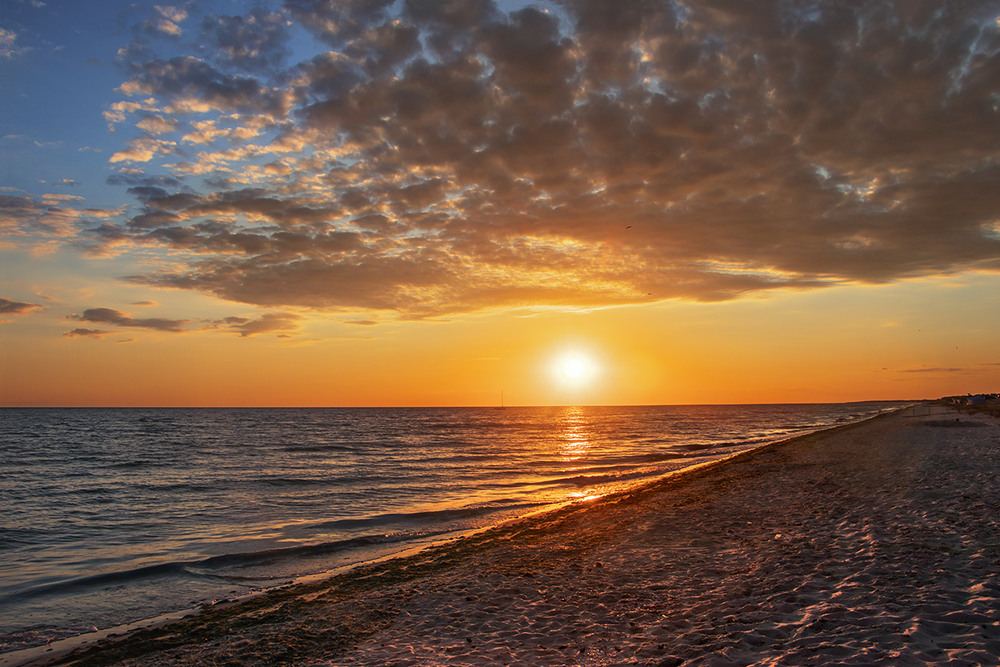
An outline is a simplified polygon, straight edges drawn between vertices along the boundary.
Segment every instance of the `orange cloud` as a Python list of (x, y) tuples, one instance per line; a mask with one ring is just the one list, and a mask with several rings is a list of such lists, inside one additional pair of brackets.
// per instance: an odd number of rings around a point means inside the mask
[(9, 314), (20, 315), (29, 313), (34, 310), (41, 309), (40, 305), (31, 303), (15, 301), (7, 298), (0, 298), (0, 314), (7, 315)]

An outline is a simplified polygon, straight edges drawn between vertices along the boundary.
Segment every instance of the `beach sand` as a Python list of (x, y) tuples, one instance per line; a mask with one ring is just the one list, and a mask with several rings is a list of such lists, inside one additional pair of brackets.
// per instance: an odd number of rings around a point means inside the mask
[(284, 589), (244, 603), (210, 610), (178, 623), (105, 642), (71, 657), (81, 664), (550, 665), (662, 665), (999, 664), (1000, 644), (1000, 419), (956, 412), (932, 415), (912, 409), (779, 443), (667, 479), (637, 491), (579, 504), (500, 527), (406, 558), (360, 568), (317, 584)]

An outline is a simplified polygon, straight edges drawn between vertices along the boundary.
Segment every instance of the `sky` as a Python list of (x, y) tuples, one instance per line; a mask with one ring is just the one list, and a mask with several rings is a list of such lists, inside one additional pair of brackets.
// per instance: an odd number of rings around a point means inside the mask
[(80, 3), (75, 0), (1, 0), (0, 25), (0, 406), (264, 406), (495, 405), (513, 405), (810, 402), (926, 398), (1000, 389), (1000, 1), (821, 0), (297, 0)]

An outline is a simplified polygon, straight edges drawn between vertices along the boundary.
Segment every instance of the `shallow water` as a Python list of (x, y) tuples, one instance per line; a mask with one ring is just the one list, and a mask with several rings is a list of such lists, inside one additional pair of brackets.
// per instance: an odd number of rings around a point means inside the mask
[(551, 504), (590, 497), (652, 479), (674, 469), (715, 459), (768, 442), (895, 408), (897, 403), (847, 404), (550, 408), (330, 409), (7, 409), (0, 411), (0, 493), (3, 515), (0, 532), (0, 650), (9, 650), (98, 627), (106, 627), (234, 595), (391, 552), (526, 513)]

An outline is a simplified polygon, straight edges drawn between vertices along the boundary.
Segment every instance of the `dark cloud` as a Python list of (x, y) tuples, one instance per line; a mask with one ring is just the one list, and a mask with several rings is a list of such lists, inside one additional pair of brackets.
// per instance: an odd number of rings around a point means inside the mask
[(970, 370), (963, 368), (945, 368), (940, 367), (936, 368), (927, 368), (905, 369), (896, 372), (905, 373), (927, 373), (931, 374), (950, 373), (966, 373)]
[(107, 177), (106, 181), (108, 185), (125, 185), (133, 187), (177, 188), (181, 186), (181, 181), (174, 177), (159, 175), (149, 175), (142, 173), (116, 173)]
[(82, 328), (77, 328), (66, 332), (63, 335), (67, 337), (89, 337), (101, 339), (106, 335), (116, 333), (112, 331)]
[(250, 337), (254, 335), (266, 333), (286, 333), (297, 330), (302, 317), (291, 313), (265, 313), (259, 317), (252, 318), (233, 316), (213, 323), (210, 328), (222, 328), (238, 332), (241, 337)]
[(18, 228), (24, 220), (40, 216), (44, 211), (43, 206), (30, 197), (6, 195), (0, 194), (0, 224), (5, 228)]
[(40, 305), (31, 303), (15, 301), (7, 298), (0, 298), (0, 314), (15, 314), (19, 315), (28, 313), (34, 310), (42, 308)]
[(368, 27), (391, 21), (388, 11), (396, 0), (285, 0), (285, 6), (292, 16), (318, 37), (335, 48), (343, 46), (346, 41), (356, 37)]
[(20, 237), (20, 240), (35, 239), (39, 247), (44, 247), (55, 239), (74, 236), (78, 231), (79, 222), (83, 220), (92, 221), (104, 217), (107, 212), (90, 209), (76, 209), (71, 206), (83, 197), (72, 195), (45, 194), (38, 200), (31, 197), (6, 195), (0, 194), (0, 231), (11, 241)]
[(286, 17), (279, 13), (268, 12), (256, 7), (245, 16), (209, 16), (202, 21), (202, 43), (210, 54), (225, 65), (253, 72), (277, 68), (290, 53), (287, 43)]
[(190, 322), (186, 320), (175, 320), (160, 318), (145, 318), (137, 319), (119, 311), (108, 308), (94, 308), (85, 310), (82, 314), (71, 315), (70, 319), (99, 324), (108, 324), (122, 327), (150, 329), (165, 332), (177, 333), (183, 331), (185, 325)]
[[(98, 242), (167, 246), (182, 263), (128, 278), (132, 282), (207, 292), (231, 300), (268, 307), (373, 308), (415, 317), (498, 306), (619, 304), (668, 299), (723, 300), (762, 290), (874, 283), (971, 270), (1000, 271), (1000, 164), (1000, 31), (995, 3), (825, 2), (810, 0), (708, 0), (696, 3), (576, 0), (504, 11), (491, 1), (285, 0), (285, 12), (330, 49), (284, 68), (288, 31), (275, 15), (259, 11), (202, 21), (205, 50), (163, 59), (135, 49), (125, 93), (155, 97), (158, 108), (143, 118), (214, 114), (197, 139), (224, 130), (231, 143), (171, 166), (172, 177), (111, 177), (128, 187), (140, 205), (127, 222), (88, 232)], [(144, 136), (119, 159), (165, 160), (183, 149)]]
[(166, 60), (151, 60), (133, 65), (134, 73), (123, 88), (129, 93), (158, 96), (172, 107), (184, 110), (213, 110), (227, 112), (258, 112), (280, 117), (286, 112), (283, 98), (278, 92), (270, 89), (252, 76), (226, 74), (204, 60), (191, 56), (179, 56)]
[[(197, 328), (212, 330), (225, 330), (238, 333), (242, 337), (250, 337), (258, 334), (271, 333), (288, 334), (296, 331), (299, 327), (302, 317), (293, 313), (276, 312), (263, 314), (255, 318), (235, 316), (213, 321)], [(104, 324), (133, 329), (146, 329), (170, 333), (179, 333), (193, 330), (193, 321), (158, 318), (133, 318), (129, 314), (109, 308), (94, 308), (85, 310), (82, 314), (69, 315), (68, 319), (98, 324)], [(64, 333), (69, 337), (88, 337), (101, 338), (109, 334), (120, 333), (113, 330), (78, 328)], [(156, 305), (154, 302), (145, 301), (132, 304), (140, 306)]]

